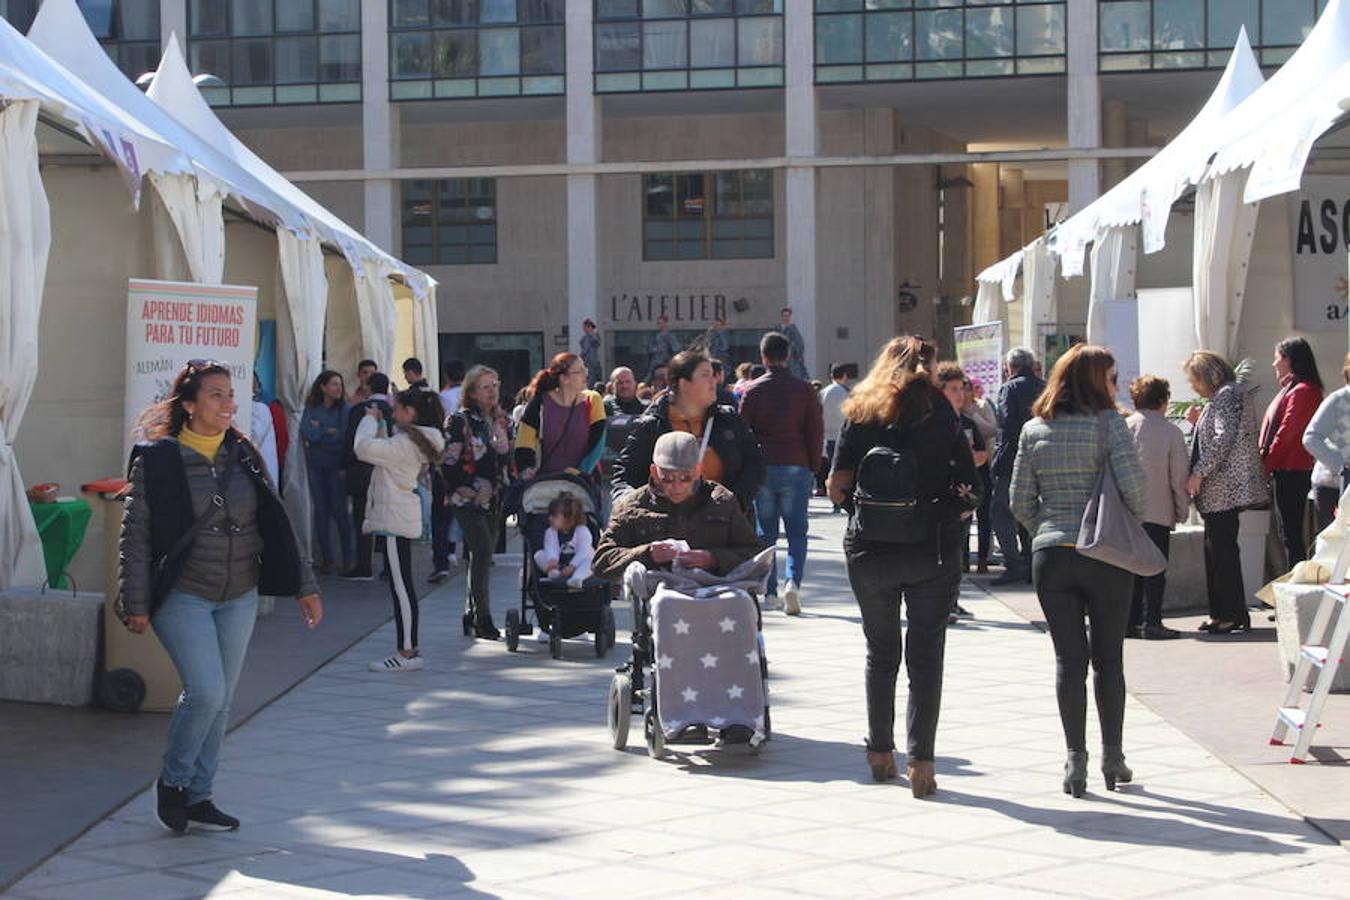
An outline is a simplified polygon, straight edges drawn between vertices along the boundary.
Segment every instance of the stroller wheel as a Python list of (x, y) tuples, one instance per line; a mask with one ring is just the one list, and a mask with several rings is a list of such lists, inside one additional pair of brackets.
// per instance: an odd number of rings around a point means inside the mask
[(607, 716), (614, 749), (623, 751), (626, 747), (632, 712), (632, 692), (631, 681), (627, 675), (617, 674), (612, 678), (609, 692)]
[(462, 618), (463, 636), (472, 636), (474, 629), (474, 621), (471, 613), (467, 612), (463, 614)]
[(644, 735), (649, 756), (655, 759), (660, 759), (664, 756), (665, 744), (665, 739), (654, 708), (648, 708), (644, 714)]
[(605, 635), (607, 650), (615, 648), (616, 643), (616, 628), (614, 612), (611, 606), (605, 605), (602, 615), (602, 629)]
[(562, 658), (562, 637), (556, 630), (550, 635), (549, 642), (549, 648), (551, 657), (556, 660)]
[(518, 648), (520, 632), (520, 617), (517, 610), (513, 609), (507, 611), (505, 616), (504, 629), (505, 641), (508, 651), (515, 652)]

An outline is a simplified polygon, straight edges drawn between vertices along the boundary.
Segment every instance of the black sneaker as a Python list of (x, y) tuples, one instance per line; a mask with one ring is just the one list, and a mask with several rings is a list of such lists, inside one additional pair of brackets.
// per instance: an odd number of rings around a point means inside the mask
[(342, 580), (367, 582), (373, 581), (375, 577), (373, 571), (368, 568), (353, 567), (339, 575)]
[(176, 788), (167, 786), (157, 779), (156, 786), (156, 817), (160, 824), (165, 828), (176, 833), (184, 833), (188, 826), (187, 788)]
[(208, 799), (199, 802), (186, 807), (186, 820), (194, 824), (217, 830), (237, 830), (240, 826), (239, 820), (222, 812)]

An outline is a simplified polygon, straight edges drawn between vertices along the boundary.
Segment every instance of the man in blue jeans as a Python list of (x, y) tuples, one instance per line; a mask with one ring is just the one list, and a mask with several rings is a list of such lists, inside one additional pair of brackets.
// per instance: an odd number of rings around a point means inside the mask
[[(807, 552), (808, 508), (814, 485), (814, 472), (820, 465), (824, 444), (822, 407), (811, 384), (793, 375), (788, 368), (791, 346), (787, 337), (777, 332), (769, 332), (760, 341), (761, 360), (768, 371), (745, 389), (740, 413), (759, 440), (767, 466), (766, 480), (755, 502), (760, 537), (767, 547), (777, 543), (780, 519), (788, 538), (788, 553), (782, 606), (788, 615), (798, 615), (801, 609), (800, 590)], [(765, 606), (778, 607), (777, 571), (769, 576)]]
[(991, 463), (993, 489), (991, 511), (993, 530), (1004, 558), (1005, 572), (990, 583), (999, 586), (1030, 581), (1030, 541), (1023, 538), (1010, 507), (1010, 486), (1013, 467), (1023, 426), (1032, 418), (1031, 407), (1044, 388), (1044, 382), (1035, 375), (1036, 357), (1030, 349), (1019, 347), (1008, 352), (1005, 361), (1005, 381), (1000, 390), (996, 407), (1000, 428), (999, 442)]

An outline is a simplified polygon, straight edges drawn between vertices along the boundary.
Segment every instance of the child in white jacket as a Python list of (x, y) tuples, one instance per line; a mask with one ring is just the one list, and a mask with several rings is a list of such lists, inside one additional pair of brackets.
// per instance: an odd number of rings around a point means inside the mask
[(565, 581), (570, 587), (578, 588), (591, 576), (594, 553), (592, 538), (581, 503), (575, 497), (558, 497), (549, 504), (549, 528), (545, 531), (543, 548), (534, 553), (535, 562), (548, 580), (558, 582)]
[(357, 428), (353, 445), (354, 454), (373, 467), (363, 531), (376, 537), (378, 546), (383, 550), (390, 575), (398, 639), (397, 653), (369, 665), (370, 671), (389, 672), (418, 670), (424, 666), (418, 647), (418, 603), (411, 572), (411, 542), (422, 535), (422, 509), (417, 487), (423, 471), (436, 473), (445, 441), (439, 424), (444, 420), (439, 397), (430, 391), (407, 390), (396, 395), (392, 408), (393, 423), (386, 423), (378, 406), (372, 405)]

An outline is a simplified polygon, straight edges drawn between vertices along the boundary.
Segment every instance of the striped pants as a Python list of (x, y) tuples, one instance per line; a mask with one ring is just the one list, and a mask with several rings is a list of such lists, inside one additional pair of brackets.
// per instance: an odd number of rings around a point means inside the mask
[(411, 559), (411, 540), (403, 537), (382, 536), (379, 540), (390, 575), (390, 581), (399, 650), (408, 651), (418, 648), (418, 601), (413, 582)]

